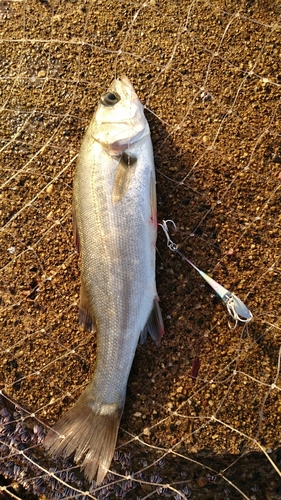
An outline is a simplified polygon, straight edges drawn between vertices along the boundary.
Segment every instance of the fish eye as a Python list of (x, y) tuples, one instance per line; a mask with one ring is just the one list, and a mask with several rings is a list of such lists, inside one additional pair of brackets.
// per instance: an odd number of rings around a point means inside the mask
[(120, 100), (120, 96), (116, 93), (108, 92), (101, 97), (101, 103), (106, 106), (112, 106), (116, 104)]

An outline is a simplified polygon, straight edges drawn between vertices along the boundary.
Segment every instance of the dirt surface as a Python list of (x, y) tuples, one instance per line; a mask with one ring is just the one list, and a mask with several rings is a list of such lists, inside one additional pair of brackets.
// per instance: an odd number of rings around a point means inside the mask
[[(73, 247), (71, 213), (73, 173), (81, 139), (100, 97), (116, 74), (127, 74), (146, 108), (154, 146), (157, 175), (158, 219), (173, 219), (179, 231), (170, 233), (184, 255), (247, 303), (255, 318), (248, 325), (230, 329), (226, 308), (194, 270), (177, 255), (170, 252), (162, 229), (158, 229), (157, 281), (166, 332), (159, 349), (150, 340), (138, 348), (129, 381), (127, 399), (118, 440), (119, 453), (133, 453), (132, 471), (145, 470), (146, 478), (138, 492), (139, 498), (153, 498), (149, 477), (159, 473), (167, 487), (154, 498), (174, 493), (171, 488), (189, 486), (194, 499), (242, 498), (276, 500), (281, 498), (279, 469), (281, 464), (280, 291), (280, 188), (281, 182), (280, 107), (280, 2), (199, 1), (97, 2), (5, 1), (0, 5), (1, 26), (1, 187), (1, 257), (0, 378), (3, 394), (30, 414), (35, 422), (51, 426), (73, 404), (93, 374), (95, 363), (95, 335), (84, 332), (76, 323), (79, 294), (79, 262)], [(1, 472), (7, 474), (7, 449), (2, 449)], [(165, 457), (160, 473), (153, 462)], [(51, 466), (42, 451), (40, 466)], [(53, 499), (50, 490), (43, 493)]]

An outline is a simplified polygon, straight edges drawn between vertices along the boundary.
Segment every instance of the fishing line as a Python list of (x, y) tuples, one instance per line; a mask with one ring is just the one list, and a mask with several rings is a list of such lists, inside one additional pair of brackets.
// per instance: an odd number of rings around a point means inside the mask
[(167, 241), (167, 245), (170, 250), (178, 254), (182, 258), (198, 272), (205, 281), (209, 284), (224, 303), (230, 315), (234, 321), (234, 327), (229, 324), (229, 328), (235, 329), (239, 321), (243, 323), (248, 323), (254, 318), (251, 312), (243, 302), (233, 293), (221, 285), (201, 270), (194, 264), (178, 249), (178, 245), (172, 241), (170, 237), (167, 223), (171, 223), (176, 231), (176, 225), (173, 220), (169, 219), (167, 220), (163, 220), (162, 223), (157, 223), (163, 230), (165, 234)]

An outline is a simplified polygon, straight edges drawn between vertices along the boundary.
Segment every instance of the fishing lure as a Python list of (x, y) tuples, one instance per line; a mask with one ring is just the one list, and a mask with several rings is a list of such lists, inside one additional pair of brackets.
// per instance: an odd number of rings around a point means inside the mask
[(243, 323), (247, 323), (251, 321), (253, 317), (252, 313), (242, 301), (233, 293), (228, 290), (213, 279), (200, 269), (187, 258), (185, 256), (178, 248), (178, 245), (174, 243), (170, 237), (167, 223), (171, 223), (176, 231), (176, 225), (173, 220), (167, 219), (169, 220), (163, 220), (159, 225), (163, 230), (165, 234), (167, 241), (167, 245), (170, 250), (176, 253), (181, 257), (198, 272), (201, 276), (213, 289), (216, 293), (222, 300), (225, 304), (229, 314), (235, 322), (232, 328), (236, 328), (238, 321)]

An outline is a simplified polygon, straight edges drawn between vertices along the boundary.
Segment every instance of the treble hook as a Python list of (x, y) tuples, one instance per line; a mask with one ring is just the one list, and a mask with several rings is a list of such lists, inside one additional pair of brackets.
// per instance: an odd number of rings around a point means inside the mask
[(170, 237), (168, 228), (167, 223), (170, 222), (176, 231), (176, 225), (173, 220), (167, 219), (169, 220), (163, 220), (161, 225), (159, 222), (159, 226), (163, 228), (167, 241), (167, 245), (170, 250), (177, 253), (180, 256), (198, 272), (205, 281), (209, 284), (222, 300), (225, 304), (227, 308), (228, 312), (235, 322), (233, 329), (237, 326), (238, 321), (245, 323), (247, 323), (252, 320), (253, 316), (251, 312), (243, 302), (234, 294), (221, 285), (196, 266), (188, 259), (182, 253), (178, 248), (178, 245), (174, 243)]
[(222, 299), (225, 303), (228, 311), (232, 318), (234, 319), (235, 323), (233, 329), (237, 326), (238, 321), (245, 323), (246, 323), (250, 322), (253, 318), (253, 316), (251, 312), (241, 300), (234, 294), (230, 292), (228, 292)]

